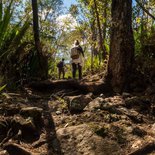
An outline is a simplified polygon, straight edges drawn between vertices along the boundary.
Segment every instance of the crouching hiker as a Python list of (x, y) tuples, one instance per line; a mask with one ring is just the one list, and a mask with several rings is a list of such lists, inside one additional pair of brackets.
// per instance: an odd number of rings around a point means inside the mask
[(65, 66), (64, 59), (63, 57), (62, 59), (57, 65), (59, 78), (60, 80), (62, 74), (63, 80), (65, 77), (65, 68), (64, 70)]

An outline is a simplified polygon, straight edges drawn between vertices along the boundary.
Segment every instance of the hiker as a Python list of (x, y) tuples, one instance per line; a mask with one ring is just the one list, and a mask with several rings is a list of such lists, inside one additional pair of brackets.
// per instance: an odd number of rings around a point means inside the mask
[(74, 80), (76, 77), (76, 72), (78, 68), (79, 77), (79, 80), (82, 79), (82, 69), (83, 63), (84, 53), (82, 47), (81, 48), (80, 44), (78, 40), (75, 40), (74, 45), (73, 49), (72, 47), (71, 50), (71, 57), (72, 61), (71, 59), (72, 67), (72, 75)]
[(58, 70), (59, 80), (61, 77), (61, 73), (63, 76), (63, 80), (65, 76), (65, 71), (64, 66), (65, 68), (64, 58), (62, 58), (62, 59), (57, 65)]

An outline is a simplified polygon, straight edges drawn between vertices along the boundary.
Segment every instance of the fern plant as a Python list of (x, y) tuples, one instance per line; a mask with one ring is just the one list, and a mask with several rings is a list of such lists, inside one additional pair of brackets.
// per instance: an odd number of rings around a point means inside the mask
[(26, 22), (20, 21), (20, 22), (16, 24), (11, 21), (12, 20), (13, 12), (13, 0), (11, 0), (8, 4), (8, 5), (3, 8), (2, 3), (0, 3), (0, 72), (1, 76), (3, 75), (6, 82), (9, 78), (9, 76), (13, 80), (15, 79), (14, 76), (19, 76), (19, 74), (17, 70), (18, 60), (19, 62), (19, 57), (21, 54), (20, 52), (24, 50), (18, 50), (26, 46), (23, 44), (25, 44), (22, 40), (26, 32), (29, 27), (29, 20), (24, 21)]

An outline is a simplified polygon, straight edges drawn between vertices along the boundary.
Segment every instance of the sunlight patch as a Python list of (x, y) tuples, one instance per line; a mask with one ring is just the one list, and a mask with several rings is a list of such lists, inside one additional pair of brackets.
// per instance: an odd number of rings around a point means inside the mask
[(65, 31), (70, 31), (75, 30), (75, 26), (76, 28), (78, 25), (78, 24), (75, 18), (70, 14), (64, 14), (66, 15), (62, 15), (57, 18), (57, 21), (56, 19), (59, 28)]

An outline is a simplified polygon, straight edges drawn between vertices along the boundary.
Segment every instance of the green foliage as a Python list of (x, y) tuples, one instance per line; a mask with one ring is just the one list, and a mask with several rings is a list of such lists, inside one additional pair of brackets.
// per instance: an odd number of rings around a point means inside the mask
[(97, 56), (94, 57), (93, 62), (90, 61), (92, 61), (90, 56), (88, 56), (84, 63), (84, 71), (83, 69), (84, 75), (87, 75), (91, 73), (95, 73), (100, 71), (103, 67), (103, 66), (102, 62), (100, 65), (99, 61), (99, 57)]
[(70, 12), (72, 16), (76, 18), (76, 17), (79, 13), (78, 7), (79, 6), (75, 5), (72, 4), (69, 10), (69, 12)]
[[(1, 3), (0, 4), (1, 5), (0, 8), (1, 8), (0, 15), (1, 18), (0, 23), (0, 63), (1, 61), (0, 68), (0, 75), (5, 77), (3, 79), (7, 84), (8, 82), (7, 87), (15, 85), (15, 81), (20, 79), (19, 67), (21, 65), (19, 64), (21, 55), (22, 55), (21, 51), (25, 51), (23, 49), (27, 44), (24, 43), (23, 38), (30, 24), (28, 19), (21, 20), (20, 22), (16, 23), (12, 21), (13, 13), (14, 10), (13, 5), (13, 0), (12, 0), (6, 5), (4, 5), (4, 9)], [(26, 22), (23, 21), (26, 20)]]
[[(150, 41), (150, 38), (154, 32), (153, 31), (155, 25), (153, 19), (146, 14), (144, 10), (140, 7), (138, 6), (140, 5), (136, 4), (133, 7), (133, 27), (134, 31), (135, 45), (135, 54), (137, 55), (141, 55), (142, 53), (142, 51), (143, 47), (147, 45), (148, 44), (154, 44), (155, 42)], [(152, 12), (152, 13), (154, 12), (150, 11), (155, 9), (155, 6), (152, 1), (147, 1), (144, 3), (143, 1), (142, 4), (146, 9), (147, 7), (147, 10)], [(151, 10), (149, 7), (151, 4)]]
[(5, 90), (6, 85), (4, 85), (0, 87), (0, 93), (4, 88)]
[(3, 16), (2, 3), (0, 3), (1, 7), (0, 5), (1, 9), (0, 16), (1, 17), (0, 24), (0, 47), (1, 47), (4, 41), (7, 36), (9, 28), (10, 21), (13, 11), (11, 9), (12, 4), (13, 0), (11, 0), (11, 1), (9, 5), (5, 10), (5, 11)]
[(49, 61), (48, 65), (48, 69), (49, 67), (48, 73), (52, 79), (58, 78), (58, 76), (57, 65), (58, 61), (53, 61), (55, 60), (51, 58)]
[(23, 37), (29, 27), (29, 21), (27, 20), (23, 25), (23, 27), (21, 22), (17, 24), (14, 27), (13, 23), (11, 26), (11, 19), (13, 12), (12, 8), (11, 10), (12, 2), (13, 2), (12, 0), (7, 8), (6, 8), (0, 24), (0, 54), (1, 60), (3, 56), (7, 57), (10, 56), (11, 52), (13, 54), (20, 45)]

